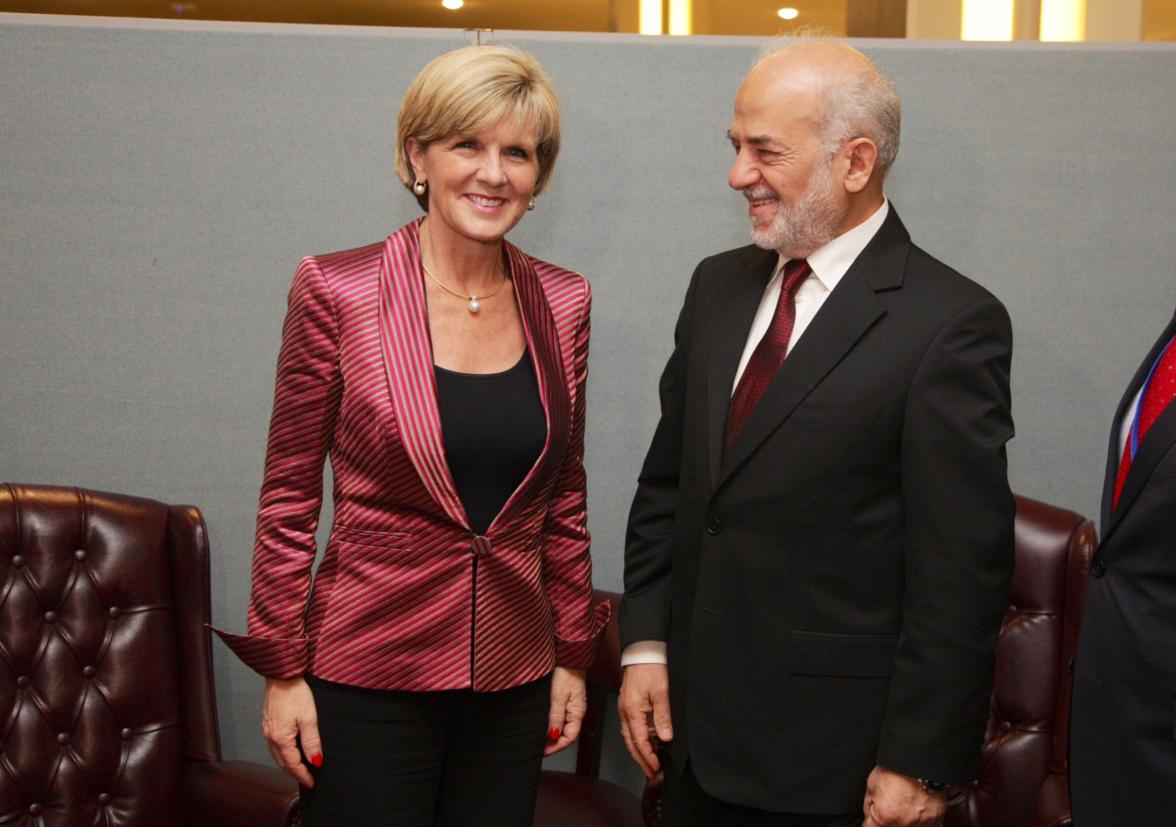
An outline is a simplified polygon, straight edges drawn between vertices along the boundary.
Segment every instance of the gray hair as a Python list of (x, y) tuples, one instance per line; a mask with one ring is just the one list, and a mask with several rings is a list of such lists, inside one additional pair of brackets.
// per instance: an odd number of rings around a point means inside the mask
[(870, 60), (849, 45), (825, 38), (791, 37), (773, 40), (761, 55), (757, 64), (804, 44), (835, 45), (859, 54), (864, 64), (860, 70), (826, 78), (820, 96), (823, 103), (819, 125), (823, 146), (830, 155), (838, 151), (846, 142), (859, 137), (869, 138), (877, 148), (876, 167), (884, 177), (894, 162), (899, 150), (901, 126), (901, 104), (893, 85)]

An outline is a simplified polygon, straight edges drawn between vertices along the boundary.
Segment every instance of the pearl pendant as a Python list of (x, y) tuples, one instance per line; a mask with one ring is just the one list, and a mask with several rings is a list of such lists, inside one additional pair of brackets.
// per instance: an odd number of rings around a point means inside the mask
[(471, 296), (468, 305), (468, 311), (472, 314), (477, 314), (480, 310), (481, 306), (476, 296)]

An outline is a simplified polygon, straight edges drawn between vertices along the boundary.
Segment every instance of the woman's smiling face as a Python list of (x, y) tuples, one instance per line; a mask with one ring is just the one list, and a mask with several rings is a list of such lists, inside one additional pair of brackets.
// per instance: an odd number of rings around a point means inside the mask
[(428, 213), (435, 233), (440, 231), (483, 243), (499, 242), (519, 221), (535, 191), (540, 169), (537, 154), (537, 135), (533, 126), (517, 118), (507, 118), (475, 135), (454, 134), (434, 141), (424, 148), (414, 139), (408, 140), (408, 152), (416, 178), (428, 185)]

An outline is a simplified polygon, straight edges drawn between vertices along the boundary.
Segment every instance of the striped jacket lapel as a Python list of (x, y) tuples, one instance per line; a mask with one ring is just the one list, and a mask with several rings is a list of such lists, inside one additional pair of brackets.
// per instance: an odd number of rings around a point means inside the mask
[(521, 503), (530, 502), (532, 491), (556, 472), (567, 443), (570, 420), (570, 401), (555, 322), (539, 278), (528, 256), (509, 243), (504, 243), (527, 343), (547, 420), (547, 439), (542, 452), (527, 476), (508, 500), (492, 525), (491, 532), (502, 523), (509, 521)]
[(430, 495), (453, 521), (469, 529), (469, 523), (445, 458), (437, 397), (422, 273), (420, 267), (419, 218), (387, 238), (381, 265), (378, 314), (383, 361), (401, 442)]

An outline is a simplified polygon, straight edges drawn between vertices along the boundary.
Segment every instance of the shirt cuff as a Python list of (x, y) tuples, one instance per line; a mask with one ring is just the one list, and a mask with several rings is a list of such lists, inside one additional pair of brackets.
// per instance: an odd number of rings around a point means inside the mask
[(668, 663), (666, 642), (654, 640), (641, 640), (628, 645), (621, 654), (621, 667), (639, 664), (660, 664), (664, 665)]
[(286, 679), (303, 676), (308, 669), (309, 642), (307, 637), (281, 638), (256, 635), (241, 635), (229, 633), (206, 624), (207, 628), (216, 633), (243, 662), (256, 672), (267, 678)]

